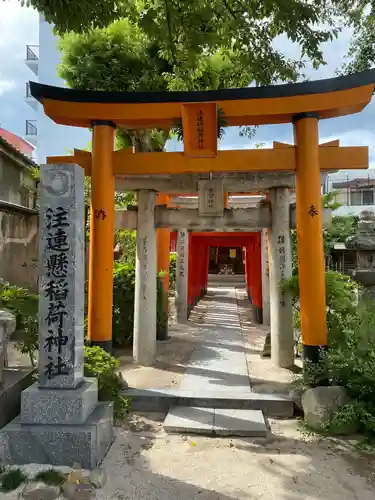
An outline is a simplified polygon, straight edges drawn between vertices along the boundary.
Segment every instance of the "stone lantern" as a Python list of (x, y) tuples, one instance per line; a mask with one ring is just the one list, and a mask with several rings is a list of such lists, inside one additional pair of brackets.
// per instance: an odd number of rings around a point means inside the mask
[(365, 210), (360, 213), (356, 234), (350, 237), (346, 241), (346, 247), (349, 249), (356, 250), (356, 259), (357, 263), (356, 268), (352, 274), (353, 279), (364, 286), (371, 294), (375, 299), (375, 215), (374, 211), (369, 210)]

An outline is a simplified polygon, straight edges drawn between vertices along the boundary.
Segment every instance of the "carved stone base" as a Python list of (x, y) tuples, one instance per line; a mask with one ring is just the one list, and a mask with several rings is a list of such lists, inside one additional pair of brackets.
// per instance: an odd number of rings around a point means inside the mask
[(17, 417), (0, 431), (0, 462), (6, 464), (25, 464), (30, 463), (71, 466), (78, 461), (82, 468), (89, 469), (95, 468), (100, 464), (113, 440), (113, 403), (99, 403), (96, 408), (83, 425), (65, 425), (57, 424), (53, 425), (27, 424), (21, 424), (20, 417)]

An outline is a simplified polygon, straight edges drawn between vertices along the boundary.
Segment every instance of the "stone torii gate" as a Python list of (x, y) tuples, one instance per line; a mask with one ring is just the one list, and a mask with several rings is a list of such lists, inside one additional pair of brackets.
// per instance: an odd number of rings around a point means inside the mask
[[(246, 176), (251, 172), (279, 172), (296, 174), (296, 223), (298, 239), (300, 294), (303, 347), (305, 358), (316, 361), (322, 348), (327, 345), (324, 258), (323, 252), (320, 171), (350, 168), (368, 168), (368, 148), (319, 147), (318, 132), (318, 121), (359, 112), (370, 102), (374, 89), (375, 69), (359, 74), (319, 81), (265, 87), (197, 92), (123, 92), (81, 91), (48, 86), (30, 82), (31, 95), (44, 105), (45, 113), (56, 123), (93, 129), (93, 154), (77, 151), (71, 159), (60, 159), (60, 163), (76, 162), (85, 169), (86, 175), (91, 175), (92, 191), (89, 293), (89, 340), (110, 350), (112, 326), (113, 234), (115, 226), (114, 199), (115, 183), (127, 183), (128, 177), (155, 176), (151, 188), (141, 187), (138, 196), (138, 218), (141, 222), (139, 228), (137, 269), (147, 234), (154, 234), (146, 215), (154, 211), (156, 190), (162, 193), (181, 192), (195, 192), (197, 188), (187, 187), (185, 180), (193, 180), (192, 173), (214, 177), (228, 172)], [(218, 109), (224, 115), (228, 126), (293, 123), (295, 143), (292, 147), (239, 151), (217, 151)], [(116, 126), (130, 129), (171, 128), (177, 121), (181, 121), (184, 138), (184, 153), (135, 153), (130, 149), (114, 151), (114, 137)], [(143, 282), (136, 297), (136, 312), (140, 313), (144, 305), (140, 299), (146, 286)], [(149, 269), (156, 270), (154, 255), (149, 255)], [(165, 182), (171, 175), (175, 180), (165, 190)], [(149, 285), (156, 289), (153, 275), (149, 275)], [(148, 359), (153, 359), (154, 348), (151, 344)], [(140, 336), (149, 334), (140, 328)], [(148, 335), (154, 340), (154, 331)], [(232, 191), (224, 187), (225, 192)]]

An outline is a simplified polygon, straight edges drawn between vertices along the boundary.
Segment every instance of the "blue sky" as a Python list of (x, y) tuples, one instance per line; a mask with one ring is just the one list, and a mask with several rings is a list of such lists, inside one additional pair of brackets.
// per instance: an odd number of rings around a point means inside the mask
[[(26, 44), (38, 44), (38, 14), (31, 9), (21, 8), (17, 0), (9, 0), (5, 2), (0, 0), (0, 58), (2, 62), (0, 73), (0, 126), (24, 136), (25, 119), (35, 119), (35, 113), (24, 100), (25, 88), (25, 82), (33, 78), (33, 74), (24, 64)], [(320, 123), (320, 135), (321, 141), (339, 138), (342, 145), (364, 145), (370, 147), (370, 165), (375, 168), (375, 134), (374, 130), (375, 118), (375, 100), (360, 114), (329, 120), (325, 120)], [(259, 128), (255, 137), (251, 142), (247, 139), (239, 137), (238, 129), (228, 129), (220, 148), (229, 149), (236, 149), (254, 147), (254, 143), (265, 143), (266, 147), (271, 145), (273, 140), (292, 142), (292, 125), (276, 125)], [(316, 71), (308, 68), (304, 71), (310, 79), (320, 79), (334, 76), (336, 69), (340, 67), (349, 44), (350, 32), (346, 29), (337, 40), (324, 45), (324, 54), (327, 65)], [(299, 57), (298, 49), (289, 41), (282, 38), (276, 41), (277, 48), (291, 57)], [(176, 144), (171, 142), (168, 149), (173, 150), (180, 147)], [(71, 147), (86, 147), (87, 141), (83, 144), (72, 144)]]

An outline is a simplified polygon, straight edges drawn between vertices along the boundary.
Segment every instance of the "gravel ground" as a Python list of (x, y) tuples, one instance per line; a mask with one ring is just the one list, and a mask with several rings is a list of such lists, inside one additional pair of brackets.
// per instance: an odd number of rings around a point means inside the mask
[[(295, 421), (269, 421), (274, 435), (267, 439), (221, 439), (192, 436), (166, 435), (162, 429), (163, 415), (150, 416), (133, 415), (127, 428), (116, 428), (116, 439), (102, 465), (106, 469), (107, 481), (103, 489), (96, 491), (96, 500), (233, 500), (237, 499), (288, 500), (374, 500), (375, 494), (373, 483), (375, 479), (373, 458), (357, 455), (352, 442), (329, 440), (321, 441), (300, 433)], [(19, 490), (8, 494), (0, 494), (1, 500), (15, 500), (19, 498)], [(25, 472), (36, 473), (41, 467), (36, 465), (24, 467)]]
[(198, 498), (202, 500), (254, 499), (275, 500), (374, 500), (375, 492), (372, 484), (374, 477), (373, 465), (364, 458), (356, 457), (351, 444), (327, 441), (320, 442), (302, 435), (291, 421), (270, 421), (274, 436), (267, 440), (233, 439), (222, 439), (165, 435), (156, 422), (153, 430), (144, 430), (147, 425), (141, 425), (142, 431), (118, 430), (117, 439), (103, 463), (108, 475), (107, 485), (97, 494), (97, 500), (131, 500), (136, 499), (185, 500)]

